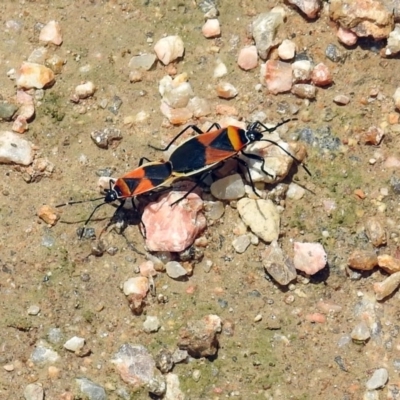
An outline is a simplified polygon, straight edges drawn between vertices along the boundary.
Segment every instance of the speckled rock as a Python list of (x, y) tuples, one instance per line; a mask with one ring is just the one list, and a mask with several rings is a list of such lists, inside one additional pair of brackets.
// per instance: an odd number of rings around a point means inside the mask
[(278, 243), (275, 239), (261, 254), (263, 265), (266, 270), (272, 277), (275, 281), (282, 285), (286, 286), (291, 282), (296, 279), (297, 275), (296, 270), (291, 260), (284, 256), (282, 249), (279, 247)]
[(32, 143), (23, 138), (19, 135), (9, 131), (0, 131), (0, 163), (5, 163), (7, 164), (12, 163), (24, 165), (29, 165), (33, 162), (34, 152)]
[(384, 228), (380, 220), (376, 217), (371, 217), (366, 220), (365, 225), (365, 231), (367, 236), (370, 240), (373, 246), (376, 247), (382, 246), (386, 244), (386, 233)]
[(186, 326), (180, 330), (178, 344), (179, 348), (188, 351), (189, 355), (196, 358), (214, 356), (217, 352), (219, 346), (217, 336), (217, 334), (221, 332), (222, 326), (221, 319), (216, 315), (208, 315), (200, 320), (193, 321), (189, 321)]
[(294, 264), (295, 268), (304, 272), (309, 275), (313, 275), (325, 267), (327, 262), (327, 256), (325, 251), (323, 247), (320, 243), (308, 243), (294, 242)]
[(394, 18), (393, 13), (386, 9), (382, 1), (376, 0), (331, 0), (329, 7), (329, 15), (332, 20), (339, 23), (344, 28), (351, 29), (357, 36), (362, 37), (372, 36), (376, 39), (383, 39), (387, 38), (394, 27)]
[(116, 365), (116, 368), (120, 375), (122, 380), (135, 388), (137, 388), (149, 382), (154, 377), (155, 363), (154, 359), (144, 346), (140, 345), (123, 344), (113, 358), (112, 363)]
[(255, 41), (259, 56), (265, 60), (267, 57), (272, 46), (276, 44), (275, 40), (276, 32), (279, 27), (283, 22), (285, 15), (285, 10), (281, 7), (274, 7), (270, 12), (266, 13), (261, 13), (253, 20), (252, 25), (252, 34)]
[(198, 235), (206, 226), (206, 220), (204, 216), (201, 212), (203, 205), (201, 198), (195, 193), (191, 193), (184, 199), (173, 205), (172, 204), (182, 198), (186, 192), (174, 191), (160, 197), (157, 202), (152, 202), (145, 207), (142, 217), (142, 221), (146, 229), (146, 246), (151, 251), (162, 251), (181, 252), (190, 246), (194, 241)]

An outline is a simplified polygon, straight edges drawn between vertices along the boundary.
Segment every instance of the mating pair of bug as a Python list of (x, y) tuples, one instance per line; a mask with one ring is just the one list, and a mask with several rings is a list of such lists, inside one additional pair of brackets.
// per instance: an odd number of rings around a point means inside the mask
[[(263, 134), (272, 132), (282, 125), (291, 120), (287, 119), (282, 121), (272, 128), (268, 128), (262, 123), (258, 121), (248, 125), (247, 129), (243, 129), (233, 126), (222, 128), (215, 122), (205, 133), (195, 125), (190, 125), (185, 128), (164, 148), (158, 148), (150, 145), (154, 150), (167, 151), (174, 142), (189, 129), (194, 130), (199, 135), (188, 139), (174, 150), (167, 161), (157, 161), (151, 162), (146, 158), (141, 159), (138, 167), (119, 178), (110, 182), (110, 188), (106, 190), (105, 196), (97, 199), (71, 202), (58, 205), (60, 207), (69, 204), (73, 204), (104, 199), (103, 203), (96, 206), (84, 224), (84, 229), (99, 207), (117, 200), (121, 203), (116, 212), (122, 208), (127, 199), (132, 199), (132, 203), (137, 196), (163, 188), (171, 187), (174, 182), (183, 178), (198, 177), (196, 185), (174, 204), (188, 196), (214, 169), (218, 168), (228, 159), (235, 158), (246, 168), (253, 191), (257, 195), (247, 163), (238, 157), (240, 152), (249, 158), (261, 161), (261, 169), (266, 175), (270, 175), (264, 168), (265, 159), (260, 156), (243, 151), (249, 144), (260, 141), (269, 142), (279, 147), (298, 164), (301, 163), (292, 154), (271, 140), (264, 138)], [(311, 175), (307, 167), (303, 165), (307, 173)]]

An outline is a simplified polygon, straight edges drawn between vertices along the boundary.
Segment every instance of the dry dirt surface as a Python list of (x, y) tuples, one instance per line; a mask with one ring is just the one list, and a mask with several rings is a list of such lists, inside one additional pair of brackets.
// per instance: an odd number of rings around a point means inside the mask
[[(31, 183), (24, 167), (0, 164), (0, 251), (0, 399), (38, 399), (23, 392), (30, 383), (42, 385), (46, 399), (96, 399), (81, 392), (75, 379), (84, 377), (104, 388), (108, 399), (147, 399), (150, 395), (145, 387), (135, 390), (122, 380), (111, 360), (122, 344), (144, 345), (154, 357), (163, 349), (175, 350), (182, 325), (210, 314), (218, 314), (226, 328), (218, 335), (219, 347), (216, 357), (195, 359), (175, 365), (173, 371), (179, 378), (182, 398), (191, 399), (362, 399), (368, 382), (376, 368), (386, 368), (390, 380), (383, 389), (369, 393), (371, 399), (400, 399), (399, 293), (376, 303), (373, 284), (387, 278), (379, 268), (360, 274), (348, 270), (347, 259), (355, 248), (396, 256), (400, 230), (398, 193), (392, 179), (400, 176), (397, 168), (384, 167), (388, 157), (399, 157), (399, 124), (392, 97), (399, 82), (399, 59), (380, 57), (378, 43), (367, 40), (349, 49), (339, 44), (325, 8), (318, 19), (311, 21), (284, 3), (287, 16), (279, 35), (292, 40), (317, 63), (324, 62), (332, 72), (334, 84), (318, 90), (316, 99), (310, 102), (288, 93), (272, 95), (264, 88), (258, 90), (260, 68), (245, 72), (237, 66), (238, 49), (251, 42), (246, 29), (255, 16), (282, 2), (276, 1), (220, 1), (218, 5), (222, 34), (217, 39), (206, 39), (200, 31), (205, 17), (194, 1), (66, 1), (2, 1), (0, 22), (0, 96), (8, 101), (16, 95), (15, 83), (6, 74), (13, 68), (18, 69), (35, 48), (42, 46), (38, 38), (42, 26), (52, 19), (60, 22), (63, 38), (62, 46), (49, 45), (49, 51), (66, 60), (54, 85), (46, 90), (24, 137), (37, 146), (37, 155), (54, 164), (54, 171)], [(226, 202), (224, 216), (206, 228), (207, 247), (200, 248), (202, 260), (187, 259), (194, 272), (185, 281), (173, 280), (163, 271), (154, 278), (156, 296), (147, 295), (142, 315), (134, 315), (121, 288), (124, 282), (137, 274), (139, 265), (146, 261), (144, 240), (136, 225), (130, 225), (124, 232), (141, 253), (134, 252), (123, 235), (112, 229), (104, 235), (107, 251), (97, 257), (95, 240), (77, 238), (77, 231), (95, 206), (90, 202), (62, 208), (60, 220), (51, 228), (36, 216), (40, 206), (98, 197), (97, 177), (109, 169), (117, 177), (137, 166), (140, 157), (160, 158), (148, 145), (165, 143), (182, 129), (167, 122), (160, 111), (159, 79), (174, 72), (187, 74), (196, 95), (208, 100), (213, 113), (195, 124), (220, 120), (214, 109), (219, 104), (236, 107), (237, 119), (248, 121), (250, 116), (263, 110), (269, 123), (276, 123), (286, 117), (298, 118), (290, 123), (285, 139), (291, 139), (302, 129), (329, 131), (329, 137), (340, 139), (341, 147), (335, 151), (307, 145), (309, 176), (300, 168), (287, 178), (307, 189), (302, 199), (285, 201), (281, 217), (280, 245), (288, 256), (293, 257), (293, 242), (320, 242), (328, 255), (328, 267), (312, 277), (301, 276), (288, 287), (281, 287), (265, 272), (260, 255), (266, 244), (252, 245), (241, 255), (231, 247), (240, 218), (233, 202)], [(152, 53), (155, 42), (165, 35), (179, 35), (185, 43), (185, 57), (166, 67), (159, 62), (136, 83), (130, 83), (128, 63), (133, 54)], [(218, 57), (227, 65), (228, 74), (222, 79), (236, 86), (238, 94), (233, 100), (218, 99), (214, 88), (219, 80), (212, 77)], [(364, 222), (375, 215), (387, 234), (387, 244), (375, 249), (365, 234)], [(123, 138), (106, 149), (98, 148), (90, 136), (91, 132), (109, 127), (121, 129)], [(60, 357), (56, 362), (35, 363), (30, 356), (43, 339)], [(92, 80), (97, 89), (93, 96), (78, 103), (71, 101), (77, 84)], [(103, 206), (90, 223), (98, 235), (113, 214), (113, 206)], [(386, 133), (380, 145), (368, 145), (359, 137), (374, 125)], [(84, 351), (76, 354), (62, 347), (74, 335), (85, 339)], [(143, 331), (146, 315), (157, 316), (162, 328), (152, 334)], [(370, 337), (360, 341), (351, 340), (350, 333), (364, 320)], [(337, 46), (341, 54), (340, 62), (333, 62), (324, 55), (329, 43)], [(142, 123), (130, 123), (126, 118), (143, 111), (150, 116)], [(350, 97), (350, 104), (341, 107), (332, 101), (340, 93)], [(52, 344), (48, 333), (59, 327), (63, 339)], [(109, 110), (117, 96), (123, 102), (115, 113)], [(10, 130), (12, 122), (2, 121), (0, 130)], [(284, 112), (296, 108), (296, 115)]]

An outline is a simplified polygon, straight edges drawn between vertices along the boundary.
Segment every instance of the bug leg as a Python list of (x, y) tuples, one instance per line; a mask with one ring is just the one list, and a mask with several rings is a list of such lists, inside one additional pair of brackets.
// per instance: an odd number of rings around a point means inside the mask
[[(195, 184), (190, 190), (185, 193), (185, 195), (180, 198), (172, 203), (171, 206), (171, 207), (178, 203), (184, 199), (198, 187), (213, 171), (214, 168), (204, 173), (200, 178), (196, 180)], [(217, 166), (216, 168), (218, 168)]]
[(245, 167), (246, 171), (247, 169), (248, 178), (249, 176), (249, 181), (251, 185), (253, 192), (260, 198), (262, 197), (258, 194), (252, 178), (251, 175), (249, 167), (247, 163), (243, 160), (239, 158), (237, 158), (238, 163)]
[(141, 157), (139, 161), (138, 167), (139, 165), (139, 168), (142, 164), (143, 166), (144, 161), (151, 162), (151, 160), (145, 157)]
[(251, 159), (257, 160), (261, 162), (261, 170), (265, 175), (269, 176), (273, 179), (275, 179), (275, 177), (265, 170), (265, 159), (259, 155), (246, 153), (247, 152), (242, 151), (242, 154)]
[(199, 134), (203, 134), (204, 132), (199, 128), (195, 125), (189, 125), (186, 127), (174, 137), (170, 143), (164, 148), (160, 148), (152, 145), (147, 145), (150, 147), (156, 150), (163, 151), (167, 151), (174, 142), (187, 131), (187, 130), (192, 129), (197, 133)]

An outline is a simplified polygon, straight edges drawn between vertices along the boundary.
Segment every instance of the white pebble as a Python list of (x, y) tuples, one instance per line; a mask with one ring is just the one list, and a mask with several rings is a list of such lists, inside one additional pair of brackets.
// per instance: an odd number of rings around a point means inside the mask
[(28, 314), (31, 315), (35, 315), (39, 314), (40, 310), (40, 307), (36, 305), (33, 305), (28, 308)]
[(226, 82), (222, 82), (218, 84), (216, 89), (218, 97), (226, 99), (230, 99), (236, 97), (238, 93), (237, 89), (230, 83)]
[(87, 98), (91, 96), (95, 93), (96, 89), (95, 85), (90, 81), (86, 82), (86, 83), (76, 86), (75, 91), (76, 97), (77, 95), (79, 99), (83, 99)]
[(221, 59), (217, 59), (216, 61), (216, 65), (214, 69), (213, 76), (215, 78), (220, 78), (228, 74), (228, 70), (226, 66), (222, 61)]
[(83, 348), (85, 341), (85, 340), (86, 339), (75, 336), (73, 337), (64, 343), (63, 347), (68, 350), (74, 352), (78, 351)]
[(56, 45), (61, 45), (62, 41), (63, 41), (61, 33), (61, 28), (59, 23), (53, 20), (49, 22), (42, 28), (42, 29), (39, 36), (39, 40), (48, 43), (52, 43)]
[(143, 323), (143, 329), (146, 333), (157, 332), (160, 328), (160, 322), (157, 316), (147, 316), (145, 321)]
[(167, 65), (178, 58), (183, 56), (184, 50), (184, 44), (182, 39), (178, 36), (168, 36), (161, 39), (154, 45), (154, 50), (159, 60), (165, 65)]
[(294, 42), (290, 40), (286, 39), (285, 38), (278, 48), (278, 56), (283, 60), (290, 60), (294, 58), (296, 50), (296, 46)]
[(140, 295), (144, 298), (146, 295), (149, 289), (149, 283), (148, 278), (140, 276), (138, 277), (131, 278), (124, 282), (123, 289), (124, 295), (128, 296), (132, 294)]
[(371, 378), (366, 382), (366, 386), (368, 390), (372, 390), (380, 388), (384, 386), (388, 380), (388, 371), (384, 368), (379, 368), (374, 371), (374, 372)]
[(22, 138), (21, 136), (9, 131), (0, 131), (0, 163), (14, 163), (24, 165), (29, 165), (32, 163), (34, 155), (33, 144), (30, 142)]

